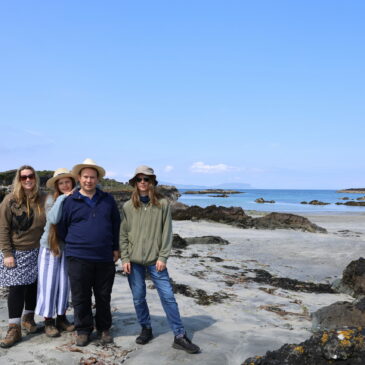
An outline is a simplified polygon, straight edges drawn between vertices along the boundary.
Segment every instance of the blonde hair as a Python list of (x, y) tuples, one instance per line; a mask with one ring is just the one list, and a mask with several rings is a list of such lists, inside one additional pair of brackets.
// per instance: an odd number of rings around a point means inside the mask
[[(150, 201), (151, 204), (158, 207), (162, 207), (159, 201), (162, 197), (156, 190), (155, 185), (155, 181), (152, 177), (149, 182), (149, 189), (148, 194)], [(137, 208), (141, 207), (140, 195), (137, 186), (137, 182), (135, 182), (134, 187), (134, 189), (132, 193), (131, 199), (134, 207)]]
[[(36, 204), (37, 206), (38, 214), (41, 215), (42, 209), (39, 203), (39, 190), (40, 182), (39, 177), (34, 168), (28, 165), (23, 165), (17, 170), (13, 181), (12, 188), (12, 192), (18, 205), (26, 204), (27, 210), (27, 216), (30, 217), (30, 204)], [(27, 195), (24, 190), (20, 179), (21, 175), (21, 171), (26, 170), (26, 169), (31, 170), (34, 175), (35, 179), (35, 185), (33, 189), (31, 194)]]
[[(50, 246), (50, 251), (51, 251), (53, 255), (57, 257), (61, 255), (61, 251), (58, 238), (57, 231), (57, 227), (55, 224), (51, 224), (49, 231), (48, 237), (48, 241)], [(59, 179), (55, 181), (54, 186), (54, 192), (53, 197), (54, 201), (63, 193), (59, 190), (58, 183)], [(72, 188), (74, 188), (76, 184), (75, 179), (74, 179), (70, 177), (69, 178), (72, 182)], [(60, 176), (61, 180), (62, 176)]]

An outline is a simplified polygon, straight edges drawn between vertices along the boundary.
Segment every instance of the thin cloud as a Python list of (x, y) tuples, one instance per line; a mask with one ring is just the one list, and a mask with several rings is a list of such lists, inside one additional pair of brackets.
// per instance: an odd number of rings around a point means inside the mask
[(164, 168), (165, 173), (166, 172), (169, 172), (173, 170), (174, 168), (174, 167), (170, 165), (166, 165)]
[(221, 164), (211, 165), (206, 164), (203, 162), (194, 162), (190, 168), (192, 172), (197, 173), (221, 173), (231, 171), (235, 171), (239, 170), (237, 167), (231, 166), (225, 164), (219, 163)]

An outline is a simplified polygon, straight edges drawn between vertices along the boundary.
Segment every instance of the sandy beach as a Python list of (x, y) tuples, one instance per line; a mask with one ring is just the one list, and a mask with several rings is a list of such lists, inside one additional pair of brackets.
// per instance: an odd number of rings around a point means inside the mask
[[(60, 338), (50, 339), (41, 331), (33, 335), (24, 335), (22, 342), (9, 349), (0, 349), (0, 364), (79, 364), (81, 359), (97, 364), (142, 364), (147, 363), (170, 364), (241, 364), (247, 357), (264, 354), (268, 350), (277, 349), (285, 343), (300, 342), (310, 337), (311, 326), (310, 313), (322, 307), (341, 300), (353, 301), (352, 297), (342, 294), (319, 294), (291, 291), (253, 282), (247, 279), (253, 274), (252, 270), (263, 269), (275, 276), (319, 283), (331, 283), (340, 276), (349, 262), (365, 255), (365, 213), (358, 214), (306, 215), (312, 222), (327, 229), (328, 234), (303, 232), (291, 230), (269, 230), (241, 229), (222, 224), (205, 222), (177, 221), (173, 223), (174, 232), (184, 237), (215, 235), (230, 241), (229, 245), (195, 244), (179, 251), (174, 250), (168, 264), (170, 275), (175, 283), (188, 285), (192, 290), (203, 289), (210, 295), (217, 292), (222, 302), (203, 305), (197, 304), (197, 299), (180, 294), (176, 295), (183, 321), (189, 334), (202, 350), (200, 354), (193, 355), (171, 348), (173, 337), (167, 323), (156, 290), (149, 288), (148, 295), (155, 339), (145, 346), (135, 345), (135, 338), (139, 330), (126, 277), (118, 273), (114, 285), (112, 300), (114, 345), (102, 346), (96, 338), (87, 347), (79, 348), (74, 345), (74, 334), (63, 334)], [(4, 337), (7, 327), (7, 311), (5, 299), (0, 299), (0, 335)], [(67, 313), (72, 320), (72, 309)], [(42, 319), (37, 317), (39, 324)]]

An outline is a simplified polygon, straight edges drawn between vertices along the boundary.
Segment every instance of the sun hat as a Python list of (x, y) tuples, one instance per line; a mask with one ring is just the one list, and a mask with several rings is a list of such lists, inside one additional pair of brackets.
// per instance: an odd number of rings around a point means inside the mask
[(138, 174), (142, 174), (148, 176), (150, 176), (154, 178), (154, 183), (155, 187), (158, 183), (158, 182), (156, 179), (156, 175), (154, 174), (154, 170), (150, 167), (145, 165), (141, 165), (136, 168), (135, 173), (133, 178), (129, 180), (129, 184), (133, 186), (135, 185), (136, 181), (136, 177)]
[(74, 182), (76, 182), (76, 178), (74, 174), (67, 169), (65, 168), (59, 168), (55, 170), (52, 178), (48, 179), (46, 183), (47, 188), (51, 189), (54, 188), (55, 184), (59, 179), (64, 178), (70, 178), (74, 180)]
[(82, 169), (87, 168), (92, 168), (98, 171), (99, 178), (101, 178), (105, 176), (105, 171), (102, 167), (97, 165), (95, 161), (89, 158), (86, 158), (83, 162), (82, 164), (75, 165), (72, 170), (73, 174), (77, 176), (79, 175)]

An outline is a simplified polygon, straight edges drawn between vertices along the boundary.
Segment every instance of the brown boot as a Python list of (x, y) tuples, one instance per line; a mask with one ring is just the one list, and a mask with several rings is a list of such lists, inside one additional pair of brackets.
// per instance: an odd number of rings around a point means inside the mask
[(56, 327), (57, 327), (59, 331), (64, 331), (71, 332), (75, 330), (75, 328), (74, 324), (70, 323), (67, 318), (66, 315), (58, 315), (56, 319)]
[(20, 341), (22, 337), (20, 325), (16, 324), (9, 324), (9, 327), (6, 335), (4, 339), (2, 339), (0, 343), (0, 347), (4, 348), (8, 348), (12, 346), (16, 343)]
[(55, 324), (55, 320), (52, 318), (48, 319), (45, 319), (45, 332), (48, 337), (56, 337), (60, 336), (60, 332), (59, 331), (56, 327)]
[(34, 312), (32, 313), (28, 313), (23, 315), (22, 320), (22, 326), (27, 332), (28, 333), (33, 333), (37, 332), (38, 328), (34, 320)]

